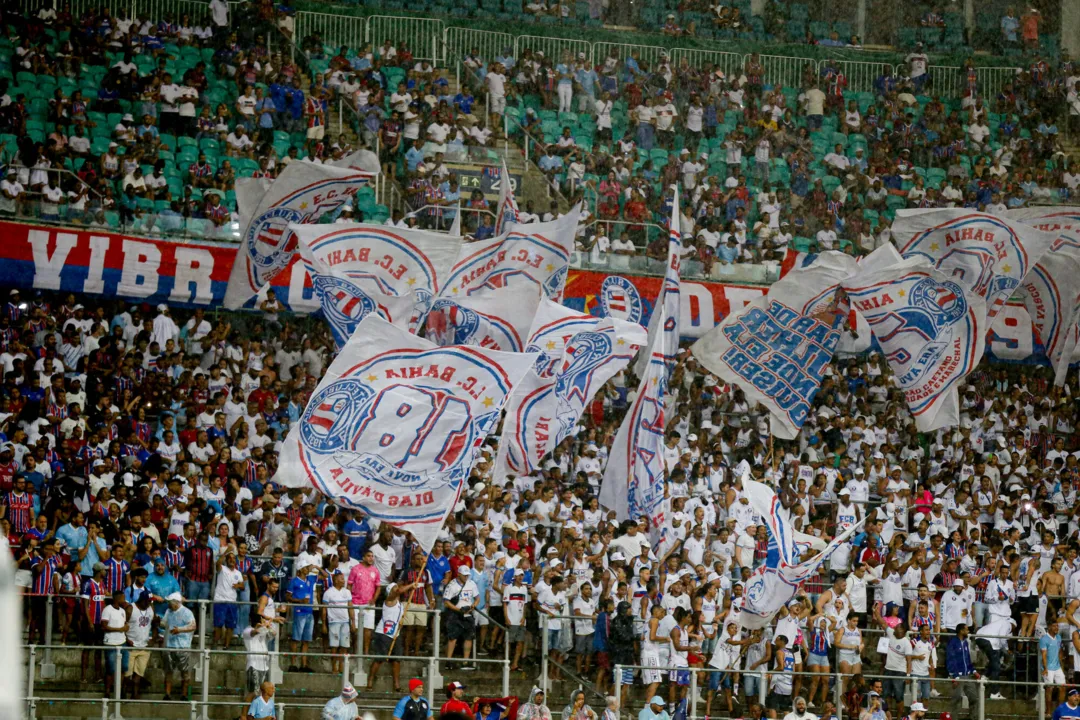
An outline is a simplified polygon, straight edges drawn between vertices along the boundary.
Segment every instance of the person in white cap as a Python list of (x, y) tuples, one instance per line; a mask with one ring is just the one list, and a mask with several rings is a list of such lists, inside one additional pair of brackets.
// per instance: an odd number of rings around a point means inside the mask
[(358, 695), (357, 691), (351, 684), (346, 684), (342, 689), (340, 695), (332, 699), (325, 704), (320, 715), (320, 720), (353, 720), (359, 716), (356, 700)]
[(169, 314), (169, 307), (163, 303), (157, 306), (158, 315), (153, 322), (150, 343), (157, 342), (161, 348), (164, 349), (168, 340), (178, 340), (180, 332), (179, 328)]
[(180, 697), (187, 697), (191, 674), (191, 646), (196, 624), (192, 611), (183, 605), (184, 598), (178, 591), (167, 596), (168, 608), (161, 623), (165, 633), (165, 655), (164, 672), (165, 700), (171, 700), (173, 673), (181, 674), (181, 690)]

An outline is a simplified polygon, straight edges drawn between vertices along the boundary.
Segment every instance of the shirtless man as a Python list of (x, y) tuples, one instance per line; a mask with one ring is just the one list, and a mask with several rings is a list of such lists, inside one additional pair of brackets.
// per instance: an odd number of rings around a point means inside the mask
[(1065, 588), (1065, 579), (1061, 571), (1064, 560), (1060, 557), (1056, 557), (1052, 560), (1050, 569), (1041, 575), (1037, 583), (1037, 589), (1040, 595), (1045, 595), (1048, 600), (1048, 608), (1053, 610), (1052, 615), (1057, 616), (1064, 610)]

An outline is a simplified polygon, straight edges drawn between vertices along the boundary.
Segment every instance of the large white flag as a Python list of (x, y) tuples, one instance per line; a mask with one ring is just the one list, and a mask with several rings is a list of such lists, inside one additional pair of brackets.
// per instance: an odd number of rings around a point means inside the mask
[(925, 257), (949, 279), (984, 299), (989, 320), (993, 320), (1026, 275), (1048, 249), (1056, 236), (1036, 229), (1030, 225), (991, 214), (977, 212), (962, 208), (919, 210), (899, 210), (891, 227), (894, 242), (904, 258)]
[(525, 351), (539, 353), (534, 367), (515, 390), (507, 405), (499, 450), (495, 465), (497, 478), (507, 474), (528, 475), (540, 469), (540, 461), (562, 441), (575, 433), (580, 419), (597, 391), (609, 380), (628, 365), (640, 346), (647, 342), (647, 334), (640, 325), (613, 318), (595, 318), (583, 319), (567, 317), (562, 320), (537, 325)]
[[(673, 363), (679, 346), (679, 321), (681, 308), (680, 273), (682, 253), (681, 230), (681, 215), (678, 186), (675, 186), (671, 218), (669, 224), (669, 242), (664, 281), (652, 311), (648, 328), (650, 340), (657, 334), (663, 335), (661, 350), (667, 363)], [(634, 373), (641, 377), (651, 359), (644, 354), (637, 360)]]
[(298, 239), (299, 250), (308, 269), (315, 292), (339, 347), (343, 346), (363, 318), (374, 311), (401, 328), (414, 328), (425, 313), (460, 251), (461, 239), (443, 234), (374, 224), (339, 223), (331, 225), (292, 225), (288, 227)]
[(1073, 353), (1077, 345), (1078, 327), (1080, 320), (1080, 245), (1061, 236), (1056, 240), (1051, 248), (1025, 277), (1018, 291), (1024, 302), (1039, 341), (1043, 344), (1045, 354), (1055, 371), (1055, 384), (1060, 386), (1064, 384)]
[[(288, 228), (290, 224), (316, 223), (324, 215), (351, 201), (359, 189), (371, 182), (372, 174), (345, 168), (296, 161), (285, 168), (259, 200), (250, 217), (245, 217), (240, 246), (232, 268), (224, 302), (225, 308), (236, 309), (245, 304), (291, 262), (296, 248), (296, 239)], [(257, 186), (252, 185), (248, 194), (253, 198), (257, 196)]]
[(511, 178), (504, 159), (501, 169), (499, 192), (499, 198), (494, 226), (494, 232), (496, 236), (501, 235), (514, 228), (520, 221), (520, 214)]
[(600, 504), (615, 511), (619, 520), (647, 518), (653, 547), (660, 553), (669, 540), (670, 520), (666, 515), (667, 502), (665, 496), (666, 474), (664, 447), (666, 423), (665, 397), (668, 385), (668, 362), (675, 354), (678, 344), (679, 282), (679, 266), (681, 243), (679, 228), (680, 214), (677, 187), (669, 232), (669, 249), (667, 270), (663, 287), (655, 305), (648, 335), (647, 361), (638, 374), (641, 379), (637, 396), (619, 428), (605, 468), (600, 495)]
[(842, 253), (829, 251), (818, 255), (809, 267), (794, 270), (770, 287), (769, 292), (729, 315), (691, 348), (691, 352), (709, 371), (726, 381), (740, 386), (751, 403), (761, 403), (770, 411), (772, 434), (784, 439), (795, 438), (807, 417), (840, 338), (840, 332), (849, 308), (845, 294), (839, 290), (839, 284), (853, 275), (859, 266), (855, 259)]
[(540, 287), (545, 297), (561, 301), (580, 211), (580, 204), (565, 215), (551, 222), (519, 225), (502, 235), (487, 240), (465, 244), (440, 294), (451, 299), (504, 288), (523, 289), (531, 285)]
[(520, 289), (505, 288), (481, 294), (453, 299), (441, 297), (434, 301), (425, 321), (425, 337), (439, 345), (473, 345), (484, 348), (509, 352), (519, 352), (524, 350), (528, 335), (540, 298), (539, 289), (534, 286), (527, 286)]
[(1009, 210), (1004, 213), (1005, 217), (1025, 223), (1043, 231), (1054, 233), (1061, 238), (1080, 243), (1080, 207), (1060, 206), (1035, 206)]
[(765, 563), (754, 572), (744, 586), (740, 622), (743, 627), (755, 629), (767, 626), (775, 616), (795, 595), (804, 582), (817, 573), (819, 567), (834, 552), (861, 528), (865, 518), (829, 543), (820, 553), (808, 558), (800, 558), (800, 552), (814, 552), (807, 547), (817, 543), (795, 531), (791, 523), (790, 512), (784, 508), (774, 491), (765, 484), (743, 477), (743, 492), (768, 529), (768, 547)]
[[(905, 396), (919, 431), (926, 432), (956, 424), (959, 420), (957, 385), (977, 365), (983, 354), (988, 323), (985, 302), (981, 296), (954, 281), (947, 272), (934, 268), (926, 258), (918, 256), (905, 260), (899, 258), (892, 246), (887, 245), (880, 248), (864, 261), (864, 269), (843, 284), (853, 309), (861, 314), (869, 325)], [(891, 253), (894, 262), (885, 261)]]
[(541, 301), (533, 320), (526, 346), (526, 351), (539, 353), (534, 371), (542, 378), (552, 378), (562, 360), (564, 349), (572, 337), (579, 332), (589, 331), (595, 328), (599, 320), (596, 316), (578, 312), (545, 298)]
[(362, 510), (367, 515), (411, 532), (426, 552), (431, 547), (449, 511), (454, 506), (485, 438), (496, 427), (506, 397), (534, 363), (535, 355), (492, 351), (471, 347), (440, 347), (369, 314), (327, 370), (300, 418), (285, 440), (276, 482), (289, 487), (314, 487), (337, 503)]

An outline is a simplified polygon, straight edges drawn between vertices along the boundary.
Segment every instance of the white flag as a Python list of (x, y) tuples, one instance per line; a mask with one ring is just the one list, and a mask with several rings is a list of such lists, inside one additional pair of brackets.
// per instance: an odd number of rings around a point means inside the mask
[(839, 285), (858, 269), (856, 259), (842, 253), (829, 251), (818, 255), (810, 266), (794, 270), (772, 285), (769, 292), (730, 314), (691, 348), (692, 354), (713, 374), (742, 388), (750, 404), (761, 403), (770, 411), (773, 434), (783, 439), (795, 439), (810, 411), (813, 400), (832, 359), (849, 306)]
[(962, 208), (922, 210), (899, 210), (891, 227), (893, 241), (904, 258), (925, 257), (949, 279), (984, 299), (988, 318), (991, 322), (1020, 284), (1024, 277), (1050, 247), (1056, 235), (1038, 230), (1029, 225), (991, 214), (977, 212)]
[(494, 232), (496, 236), (504, 234), (515, 227), (520, 221), (520, 213), (512, 184), (511, 178), (504, 160), (501, 168), (498, 205), (494, 227)]
[(599, 500), (604, 507), (615, 511), (619, 520), (647, 517), (653, 546), (659, 552), (670, 540), (670, 520), (666, 515), (664, 446), (666, 422), (665, 397), (668, 384), (668, 361), (674, 357), (678, 342), (680, 234), (679, 230), (680, 214), (677, 188), (669, 234), (669, 252), (665, 281), (653, 310), (648, 337), (649, 346), (644, 365), (638, 360), (640, 383), (637, 396), (619, 428), (605, 469)]
[(1080, 320), (1080, 245), (1059, 236), (1051, 248), (1025, 277), (1018, 292), (1022, 298), (1045, 354), (1055, 372), (1055, 385), (1063, 386), (1076, 345)]
[(339, 347), (343, 346), (363, 318), (370, 312), (377, 312), (398, 327), (415, 328), (426, 312), (460, 250), (461, 239), (443, 234), (376, 224), (352, 223), (336, 223), (332, 225), (293, 225), (289, 227), (298, 240), (299, 250), (307, 266), (315, 292)]
[[(646, 342), (647, 334), (640, 325), (613, 318), (591, 318), (591, 327), (583, 328), (584, 322), (569, 317), (558, 330), (548, 323), (535, 334), (525, 350), (539, 353), (533, 368), (515, 390), (508, 404), (495, 466), (497, 479), (507, 474), (528, 475), (539, 469), (541, 460), (566, 438), (574, 434), (580, 420), (597, 391), (609, 380), (628, 365), (640, 346)], [(577, 328), (567, 340), (564, 333), (571, 328)]]
[[(324, 215), (351, 201), (358, 189), (370, 183), (372, 174), (350, 169), (296, 161), (285, 168), (259, 200), (250, 217), (246, 217), (241, 242), (231, 272), (224, 303), (229, 310), (239, 308), (253, 297), (292, 261), (296, 247), (296, 239), (288, 229), (288, 225), (315, 223)], [(257, 193), (256, 185), (248, 187), (252, 200)]]
[[(985, 301), (980, 295), (953, 281), (948, 273), (934, 268), (926, 258), (919, 256), (900, 261), (893, 247), (886, 245), (875, 251), (864, 263), (865, 269), (844, 283), (852, 308), (861, 314), (869, 325), (905, 397), (919, 430), (925, 432), (957, 424), (959, 420), (958, 385), (982, 358), (988, 324)], [(888, 254), (898, 259), (894, 264), (873, 261)]]
[[(650, 343), (655, 335), (661, 334), (663, 338), (660, 351), (669, 365), (674, 362), (679, 345), (679, 325), (681, 296), (680, 279), (680, 270), (682, 253), (681, 232), (681, 215), (678, 186), (675, 186), (672, 213), (669, 225), (669, 242), (664, 281), (652, 311), (648, 328)], [(634, 373), (640, 377), (645, 371), (650, 358), (644, 354), (638, 358)]]
[(507, 233), (490, 239), (464, 245), (442, 291), (443, 296), (452, 299), (506, 287), (520, 289), (533, 285), (540, 287), (545, 297), (561, 301), (580, 211), (580, 204), (565, 215), (551, 222), (519, 225)]
[(276, 481), (288, 487), (314, 487), (336, 503), (361, 510), (367, 515), (413, 533), (425, 552), (429, 550), (459, 495), (485, 438), (496, 427), (505, 400), (536, 359), (530, 354), (496, 352), (473, 347), (439, 347), (369, 314), (327, 370), (300, 418), (285, 440)]
[(533, 286), (520, 289), (506, 289), (454, 299), (442, 297), (434, 301), (425, 321), (425, 337), (439, 345), (473, 345), (484, 348), (509, 352), (520, 352), (524, 350), (530, 327), (533, 321), (540, 298), (539, 289)]
[(771, 488), (754, 480), (743, 479), (743, 491), (755, 511), (765, 524), (768, 532), (768, 548), (765, 562), (754, 572), (744, 586), (740, 619), (741, 626), (752, 629), (768, 626), (775, 616), (795, 595), (804, 582), (817, 573), (819, 567), (834, 552), (860, 529), (866, 518), (860, 521), (829, 543), (819, 554), (806, 558), (799, 557), (801, 553), (819, 545), (816, 540), (795, 531), (791, 523), (790, 512), (782, 506), (779, 499)]

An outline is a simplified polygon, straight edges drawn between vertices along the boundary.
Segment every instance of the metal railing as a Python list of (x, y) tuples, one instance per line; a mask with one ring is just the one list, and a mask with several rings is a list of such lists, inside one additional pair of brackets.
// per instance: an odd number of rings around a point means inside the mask
[[(346, 654), (303, 652), (303, 658), (321, 658), (343, 662), (341, 676), (342, 686), (350, 683), (357, 687), (367, 687), (369, 679), (368, 672), (372, 662), (407, 662), (422, 665), (426, 670), (426, 687), (429, 703), (434, 704), (435, 691), (442, 687), (441, 663), (466, 661), (475, 664), (501, 666), (501, 689), (503, 697), (510, 693), (510, 645), (506, 628), (479, 609), (473, 611), (488, 619), (489, 626), (503, 630), (503, 657), (499, 659), (479, 658), (477, 644), (473, 644), (472, 658), (448, 658), (441, 656), (442, 614), (439, 610), (409, 604), (409, 611), (431, 616), (431, 656), (380, 655), (364, 651), (363, 613), (372, 611), (380, 612), (381, 606), (351, 606), (357, 630), (352, 633), (353, 648)], [(57, 671), (54, 653), (64, 651), (115, 652), (117, 656), (116, 668), (120, 668), (121, 654), (145, 650), (153, 654), (181, 650), (198, 656), (198, 665), (193, 664), (195, 682), (199, 683), (201, 698), (196, 704), (203, 709), (202, 720), (206, 720), (205, 710), (215, 703), (210, 702), (210, 663), (214, 657), (252, 657), (248, 650), (212, 649), (207, 646), (208, 623), (211, 619), (210, 606), (217, 604), (210, 600), (187, 601), (198, 608), (192, 647), (187, 649), (149, 646), (137, 649), (129, 645), (101, 646), (53, 644), (54, 622), (54, 596), (49, 595), (45, 627), (46, 643), (28, 646), (27, 698), (34, 699), (39, 688), (35, 687), (40, 669), (40, 680), (53, 680)], [(281, 644), (291, 638), (284, 625), (271, 640), (272, 647), (268, 649), (269, 679), (279, 684), (283, 676), (281, 657), (298, 655), (282, 649)], [(116, 672), (109, 704), (115, 709), (115, 718), (120, 718), (120, 705), (134, 701), (121, 698), (121, 672)], [(276, 607), (285, 609), (303, 607), (317, 611), (331, 608), (339, 610), (344, 608), (319, 603), (303, 604), (278, 603)], [(231, 604), (251, 607), (258, 603), (239, 601)], [(399, 635), (396, 642), (404, 642), (405, 638)]]

